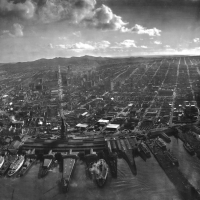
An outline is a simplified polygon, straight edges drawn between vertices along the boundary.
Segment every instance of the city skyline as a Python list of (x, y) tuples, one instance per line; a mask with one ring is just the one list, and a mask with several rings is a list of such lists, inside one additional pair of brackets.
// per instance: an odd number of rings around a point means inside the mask
[(167, 0), (160, 1), (154, 0), (150, 2), (146, 0), (140, 1), (122, 0), (124, 1), (102, 0), (98, 1), (92, 0), (78, 0), (74, 1), (70, 0), (45, 0), (41, 1), (37, 0), (16, 0), (12, 1), (6, 0), (0, 0), (0, 42), (1, 52), (0, 63), (13, 62), (22, 62), (36, 60), (42, 58), (67, 57), (88, 55), (95, 56), (115, 57), (161, 55), (197, 55), (200, 53), (199, 18), (199, 9), (200, 1), (196, 0), (175, 1)]

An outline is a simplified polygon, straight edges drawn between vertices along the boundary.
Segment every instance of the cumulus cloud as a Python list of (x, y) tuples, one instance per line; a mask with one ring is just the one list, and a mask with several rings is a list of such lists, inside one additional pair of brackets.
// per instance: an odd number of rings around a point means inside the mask
[(50, 47), (51, 48), (57, 47), (56, 48), (72, 50), (78, 52), (80, 52), (86, 50), (100, 50), (108, 48), (110, 46), (110, 42), (108, 41), (94, 42), (90, 42), (90, 41), (88, 42), (84, 42), (86, 43), (80, 42), (69, 45), (70, 44), (61, 44), (53, 46), (52, 44), (49, 45)]
[(161, 30), (158, 29), (154, 27), (155, 28), (149, 29), (148, 29), (140, 25), (136, 24), (135, 26), (130, 29), (126, 28), (123, 28), (122, 31), (125, 32), (131, 32), (139, 34), (146, 34), (150, 36), (160, 36)]
[[(39, 23), (52, 23), (60, 21), (66, 21), (67, 23), (81, 25), (88, 27), (104, 30), (111, 30), (125, 32), (134, 32), (140, 34), (147, 34), (150, 36), (160, 36), (161, 30), (156, 28), (148, 29), (142, 26), (137, 24), (131, 28), (127, 28), (128, 23), (123, 21), (122, 17), (117, 15), (113, 13), (112, 9), (107, 6), (103, 4), (99, 7), (95, 7), (97, 6), (96, 0), (18, 0), (14, 2), (9, 0), (0, 0), (0, 16), (8, 17), (15, 16), (14, 20), (20, 17), (27, 20), (33, 20)], [(81, 35), (77, 32), (75, 35), (78, 37)]]
[(108, 41), (103, 41), (95, 43), (94, 47), (95, 45), (95, 48), (100, 49), (104, 49), (109, 47), (111, 43)]
[(3, 35), (7, 35), (11, 37), (22, 37), (24, 35), (23, 32), (23, 26), (17, 23), (16, 23), (12, 25), (14, 26), (13, 27), (11, 31), (9, 30), (4, 30), (2, 31)]
[(160, 41), (154, 41), (154, 45), (155, 44), (159, 45), (163, 43)]
[(198, 38), (196, 38), (192, 40), (196, 43), (200, 42), (200, 39)]
[(125, 40), (122, 42), (117, 44), (120, 46), (128, 48), (133, 47), (137, 47), (134, 40), (131, 40), (127, 39), (129, 40)]
[(79, 31), (75, 32), (72, 34), (77, 37), (81, 37), (81, 32)]
[(147, 46), (141, 46), (141, 48), (147, 48)]
[(50, 43), (49, 46), (52, 50), (54, 48), (52, 43)]
[(13, 1), (5, 0), (1, 0), (0, 3), (0, 15), (3, 16), (11, 15), (15, 15), (19, 17), (22, 17), (26, 19), (30, 19), (30, 18), (34, 17), (35, 12), (36, 8), (35, 4), (30, 0), (27, 0), (22, 3), (21, 2), (17, 3), (13, 3)]
[(95, 8), (96, 2), (95, 0), (48, 0), (43, 6), (39, 7), (38, 12), (40, 20), (44, 23), (49, 23), (58, 21), (62, 20), (66, 20), (72, 23), (79, 23), (84, 19), (90, 15), (91, 15), (92, 10)]
[(129, 23), (124, 22), (121, 17), (113, 13), (113, 12), (110, 8), (105, 5), (102, 5), (101, 7), (94, 10), (92, 14), (89, 18), (85, 18), (83, 21), (84, 24), (104, 30), (121, 30), (125, 29), (125, 26)]
[(71, 44), (73, 45), (63, 44), (55, 45), (56, 48), (59, 48), (65, 50), (63, 49), (68, 50), (66, 49), (71, 50), (72, 50), (76, 52), (80, 52), (86, 50), (94, 50), (95, 48), (95, 47), (87, 43), (77, 42), (79, 43)]
[(95, 47), (89, 44), (80, 42), (78, 43), (76, 43), (72, 45), (67, 47), (68, 49), (72, 49), (87, 50), (94, 50), (95, 48)]
[(111, 49), (125, 49), (133, 47), (135, 48), (138, 46), (136, 45), (134, 40), (126, 39), (128, 40), (125, 40), (121, 42), (116, 42), (115, 45), (110, 46)]
[(58, 37), (59, 40), (66, 40), (68, 38), (66, 37)]
[(18, 37), (24, 36), (23, 35), (23, 26), (17, 23), (16, 23), (13, 25), (14, 29), (14, 35)]
[(38, 10), (40, 20), (44, 23), (57, 22), (55, 21), (66, 20), (70, 22), (70, 23), (81, 24), (99, 29), (106, 30), (120, 30), (125, 29), (125, 25), (127, 25), (128, 24), (124, 22), (121, 17), (113, 13), (113, 11), (107, 6), (103, 4), (100, 8), (95, 8), (96, 2), (95, 0), (76, 0), (72, 1), (68, 0), (62, 0), (58, 1), (54, 0), (48, 0), (46, 4)]

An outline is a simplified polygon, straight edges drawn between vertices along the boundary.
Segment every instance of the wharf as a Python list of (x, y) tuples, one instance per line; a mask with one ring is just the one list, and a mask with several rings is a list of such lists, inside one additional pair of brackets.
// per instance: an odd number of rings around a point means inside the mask
[(182, 129), (181, 128), (177, 128), (178, 134), (177, 132), (177, 137), (184, 142), (186, 142), (190, 144), (192, 147), (193, 145), (194, 150), (197, 155), (197, 157), (199, 157), (200, 159), (200, 142), (195, 135), (194, 133), (193, 135), (193, 131), (194, 127), (186, 126), (182, 128), (183, 129), (186, 129), (184, 130), (180, 130)]
[(163, 150), (156, 145), (151, 141), (148, 140), (146, 143), (148, 146), (150, 150), (158, 162), (161, 167), (164, 171), (168, 177), (175, 186), (180, 194), (183, 200), (198, 200), (200, 199), (200, 195), (198, 192), (189, 182), (184, 176), (177, 166), (174, 166), (171, 162), (169, 158), (164, 152)]
[(99, 151), (105, 149), (105, 144), (106, 146), (105, 140), (103, 137), (101, 138), (81, 139), (75, 140), (77, 139), (61, 140), (43, 140), (39, 139), (31, 140), (27, 140), (20, 148), (21, 150), (25, 150), (34, 149), (37, 151), (47, 151), (52, 150), (55, 152), (69, 152), (71, 148), (73, 151), (74, 152), (80, 152), (89, 151), (91, 148), (95, 150), (95, 151)]
[(63, 192), (67, 192), (69, 188), (69, 184), (72, 176), (72, 174), (74, 170), (76, 161), (78, 157), (77, 158), (77, 153), (71, 153), (69, 154), (65, 156), (64, 155), (62, 160), (63, 168), (62, 177), (61, 181), (62, 187)]
[(124, 137), (126, 138), (121, 138), (111, 139), (107, 140), (107, 147), (109, 150), (109, 152), (115, 152), (127, 162), (133, 175), (136, 175), (137, 173), (137, 172), (134, 159), (134, 151), (136, 147), (137, 149), (137, 142), (135, 138), (136, 137)]

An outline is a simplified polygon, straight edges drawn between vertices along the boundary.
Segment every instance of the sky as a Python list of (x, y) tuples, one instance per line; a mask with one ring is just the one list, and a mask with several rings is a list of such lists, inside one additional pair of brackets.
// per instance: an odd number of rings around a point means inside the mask
[(86, 55), (108, 57), (140, 56), (159, 55), (200, 55), (200, 0), (0, 0), (0, 63), (15, 62), (22, 62), (35, 60), (43, 58), (82, 56)]

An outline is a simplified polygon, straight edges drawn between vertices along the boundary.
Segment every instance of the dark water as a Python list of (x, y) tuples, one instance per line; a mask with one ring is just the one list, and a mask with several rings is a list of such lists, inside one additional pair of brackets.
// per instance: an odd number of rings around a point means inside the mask
[(183, 142), (174, 138), (172, 138), (172, 141), (168, 146), (172, 151), (177, 158), (178, 158), (180, 166), (179, 167), (181, 171), (193, 186), (199, 191), (200, 191), (200, 159), (199, 159), (195, 156), (191, 156), (191, 155), (187, 153), (183, 146)]
[[(58, 167), (56, 167), (49, 172), (48, 176), (43, 179), (38, 179), (39, 164), (34, 165), (25, 177), (21, 178), (0, 178), (0, 200), (8, 199), (19, 200), (54, 200), (52, 199), (61, 200), (67, 199), (93, 200), (97, 199), (100, 200), (119, 200), (123, 199), (128, 200), (179, 200), (181, 199), (176, 189), (165, 174), (153, 156), (145, 162), (139, 157), (135, 158), (137, 170), (137, 176), (132, 175), (126, 162), (122, 159), (118, 159), (118, 178), (116, 179), (109, 177), (106, 185), (103, 189), (99, 189), (85, 174), (85, 165), (78, 160), (73, 179), (71, 182), (69, 191), (66, 195), (59, 191), (59, 181), (61, 177)], [(195, 157), (191, 157), (184, 149), (181, 141), (177, 141), (176, 139), (172, 139), (172, 143), (168, 145), (178, 158), (180, 163), (180, 169), (194, 186), (195, 188), (200, 189), (200, 161)]]

